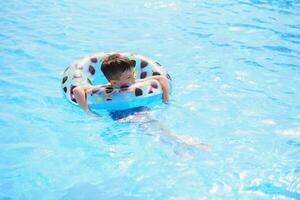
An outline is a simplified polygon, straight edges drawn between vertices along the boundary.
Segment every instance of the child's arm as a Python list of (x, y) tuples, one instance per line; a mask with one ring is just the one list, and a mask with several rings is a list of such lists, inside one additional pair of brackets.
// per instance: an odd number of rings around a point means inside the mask
[(163, 98), (164, 102), (168, 102), (169, 100), (169, 86), (168, 79), (166, 77), (162, 76), (153, 76), (148, 79), (153, 79), (158, 81), (160, 84), (162, 88), (163, 92)]
[(75, 88), (73, 90), (76, 101), (79, 105), (80, 107), (86, 111), (90, 112), (86, 99), (86, 95), (90, 92), (95, 89), (99, 89), (104, 87), (108, 85), (96, 85), (94, 86), (90, 85), (86, 85), (84, 86), (78, 86)]
[(80, 107), (86, 111), (89, 111), (89, 109), (86, 99), (86, 91), (91, 88), (90, 84), (89, 86), (77, 86), (77, 87), (73, 89), (74, 95), (77, 102), (80, 106)]
[(169, 85), (168, 80), (165, 76), (159, 75), (160, 76), (156, 76), (146, 77), (148, 78), (138, 80), (137, 82), (141, 82), (151, 80), (155, 80), (159, 82), (162, 88), (163, 92), (163, 98), (164, 102), (168, 102), (169, 100)]

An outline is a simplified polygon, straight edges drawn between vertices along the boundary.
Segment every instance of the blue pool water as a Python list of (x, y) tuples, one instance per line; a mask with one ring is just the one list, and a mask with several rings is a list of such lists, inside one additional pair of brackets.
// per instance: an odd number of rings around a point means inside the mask
[[(222, 0), (216, 1), (202, 0), (151, 0), (147, 1), (129, 0), (96, 1), (48, 0), (19, 1), (13, 0), (0, 2), (0, 87), (0, 199), (137, 199), (188, 200), (231, 199), (300, 199), (300, 0)], [(155, 59), (168, 69), (174, 80), (172, 100), (169, 105), (162, 104), (152, 108), (151, 115), (167, 128), (161, 128), (158, 124), (123, 123), (113, 120), (104, 112), (100, 118), (88, 115), (64, 99), (60, 87), (62, 72), (68, 64), (84, 55), (92, 54), (99, 51), (136, 52)], [(200, 151), (176, 142), (164, 134), (168, 128), (186, 140), (202, 142), (214, 146), (210, 152)]]

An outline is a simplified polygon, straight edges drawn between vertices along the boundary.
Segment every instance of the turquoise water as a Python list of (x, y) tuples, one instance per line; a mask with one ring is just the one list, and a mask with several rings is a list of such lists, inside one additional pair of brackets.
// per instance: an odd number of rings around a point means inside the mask
[[(194, 0), (104, 1), (89, 0), (85, 1), (49, 0), (20, 1), (1, 1), (0, 14), (0, 64), (1, 68), (0, 83), (1, 88), (0, 129), (0, 199), (161, 199), (166, 200), (247, 199), (300, 199), (300, 1), (242, 0), (198, 1)], [(173, 78), (173, 96), (169, 105), (162, 104), (152, 108), (152, 116), (178, 135), (187, 139), (202, 142), (214, 146), (210, 152), (203, 152), (175, 142), (164, 135), (164, 131), (150, 123), (142, 126), (138, 123), (123, 123), (112, 120), (105, 112), (101, 118), (88, 115), (64, 99), (60, 87), (62, 72), (68, 64), (84, 55), (92, 54), (99, 51), (137, 52), (152, 58), (166, 66)]]

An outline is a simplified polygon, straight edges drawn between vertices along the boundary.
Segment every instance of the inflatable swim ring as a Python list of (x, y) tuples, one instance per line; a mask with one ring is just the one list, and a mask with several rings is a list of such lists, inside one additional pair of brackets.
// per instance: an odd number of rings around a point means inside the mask
[[(101, 68), (102, 60), (106, 57), (117, 52), (106, 53), (102, 52), (103, 53), (97, 53), (93, 55), (82, 58), (74, 62), (66, 68), (63, 74), (62, 85), (62, 89), (65, 96), (72, 104), (78, 105), (74, 96), (73, 89), (79, 86), (88, 84), (95, 85), (101, 85), (101, 87), (97, 87), (88, 91), (86, 97), (90, 109), (123, 110), (142, 106), (146, 106), (162, 99), (162, 90), (158, 81), (154, 80), (149, 80), (132, 84), (128, 87), (118, 88), (113, 88), (109, 85), (100, 68)], [(162, 75), (168, 78), (170, 87), (171, 89), (171, 77), (163, 67), (159, 63), (152, 60), (151, 59), (141, 55), (130, 53), (117, 53), (129, 58), (134, 66), (136, 80), (145, 78), (151, 76)]]

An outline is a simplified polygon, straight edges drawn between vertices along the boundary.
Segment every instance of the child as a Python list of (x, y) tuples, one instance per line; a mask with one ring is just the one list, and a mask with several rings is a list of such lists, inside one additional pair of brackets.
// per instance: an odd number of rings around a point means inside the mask
[[(163, 92), (163, 98), (164, 102), (168, 102), (169, 98), (169, 86), (167, 78), (163, 76), (154, 76), (139, 80), (135, 80), (134, 73), (134, 68), (130, 60), (126, 57), (119, 54), (112, 54), (103, 60), (101, 67), (101, 70), (111, 86), (111, 87), (116, 88), (128, 87), (132, 84), (139, 82), (147, 81), (152, 79), (157, 80), (160, 84), (162, 88)], [(89, 108), (86, 99), (86, 95), (87, 91), (99, 86), (86, 85), (82, 86), (78, 86), (73, 90), (75, 98), (78, 103), (84, 110), (89, 112)]]
[[(152, 79), (157, 81), (160, 83), (163, 93), (162, 97), (164, 102), (168, 102), (169, 98), (169, 88), (168, 79), (163, 76), (153, 76), (143, 79), (139, 80), (135, 80), (134, 73), (134, 68), (130, 60), (126, 57), (119, 54), (113, 54), (104, 59), (101, 66), (101, 70), (108, 81), (111, 87), (116, 88), (128, 87), (132, 84), (139, 82), (147, 81)], [(145, 111), (145, 107), (139, 107), (133, 109), (118, 111), (111, 112), (110, 115), (113, 119), (120, 121), (123, 120), (123, 122), (137, 122), (145, 127), (145, 129), (149, 127), (154, 127), (163, 132), (162, 136), (166, 136), (173, 139), (176, 143), (186, 145), (200, 150), (209, 151), (211, 146), (205, 144), (192, 141), (181, 138), (175, 133), (166, 127), (161, 124), (156, 120), (151, 119), (148, 112), (141, 112)], [(88, 91), (100, 86), (85, 85), (83, 86), (78, 86), (73, 90), (76, 101), (85, 111), (90, 112), (86, 99), (86, 95)], [(152, 125), (146, 125), (150, 123)]]

